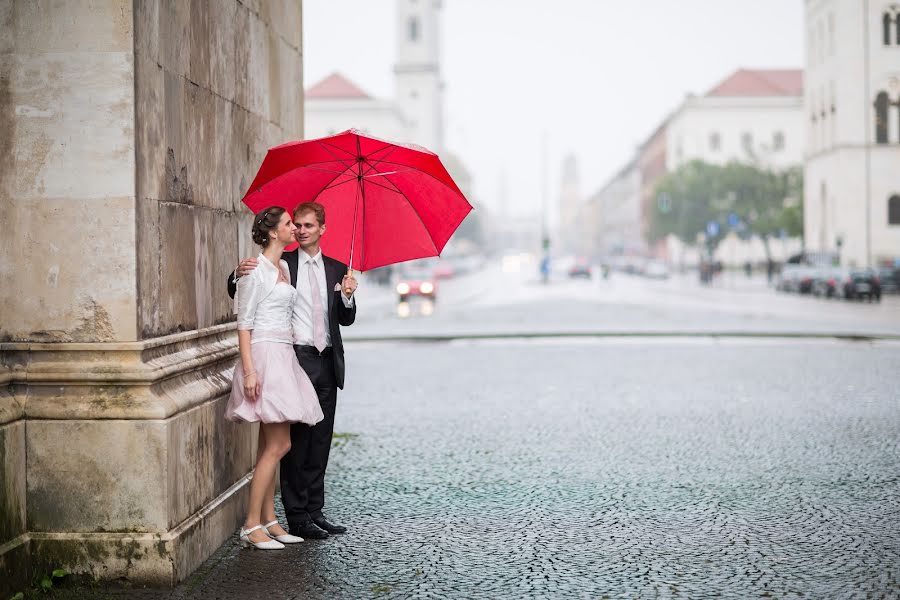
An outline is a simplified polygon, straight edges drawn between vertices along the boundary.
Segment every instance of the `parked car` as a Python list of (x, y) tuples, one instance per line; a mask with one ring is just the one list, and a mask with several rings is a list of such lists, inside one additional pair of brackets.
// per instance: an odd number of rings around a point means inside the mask
[(662, 261), (651, 260), (646, 265), (644, 269), (644, 276), (655, 279), (667, 279), (669, 276), (669, 267)]
[(865, 298), (870, 301), (880, 301), (881, 297), (881, 287), (880, 280), (875, 271), (870, 269), (852, 269), (847, 272), (841, 283), (840, 288), (842, 297), (848, 299), (856, 299), (861, 300)]
[(811, 292), (813, 279), (812, 276), (813, 268), (802, 264), (789, 263), (784, 265), (778, 281), (776, 285), (776, 289), (787, 292), (807, 293)]
[(877, 274), (880, 280), (881, 289), (882, 293), (891, 294), (900, 293), (900, 267), (879, 267)]
[(570, 278), (583, 278), (590, 279), (592, 275), (591, 270), (591, 266), (586, 258), (576, 258), (567, 271)]
[(849, 269), (840, 267), (821, 267), (816, 270), (813, 276), (812, 290), (812, 294), (819, 297), (833, 298), (843, 294), (838, 288), (849, 278), (850, 274)]

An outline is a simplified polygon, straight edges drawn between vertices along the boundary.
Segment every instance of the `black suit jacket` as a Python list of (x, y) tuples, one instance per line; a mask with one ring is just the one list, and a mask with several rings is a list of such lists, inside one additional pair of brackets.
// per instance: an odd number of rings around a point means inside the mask
[[(356, 311), (356, 298), (351, 308), (346, 307), (340, 297), (341, 291), (334, 289), (342, 280), (347, 271), (347, 266), (339, 261), (323, 255), (323, 263), (325, 268), (327, 289), (330, 290), (328, 304), (329, 326), (333, 352), (335, 376), (338, 387), (343, 390), (345, 375), (344, 349), (341, 335), (340, 326), (348, 326), (354, 324)], [(290, 272), (291, 284), (296, 287), (299, 258), (299, 248), (282, 254), (282, 259), (287, 262)], [(236, 292), (236, 285), (233, 271), (228, 278), (228, 293), (233, 299)]]

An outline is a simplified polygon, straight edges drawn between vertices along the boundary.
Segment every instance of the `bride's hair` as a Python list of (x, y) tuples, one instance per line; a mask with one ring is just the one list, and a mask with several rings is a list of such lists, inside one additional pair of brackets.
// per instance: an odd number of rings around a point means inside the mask
[(252, 238), (255, 243), (264, 248), (269, 244), (270, 239), (268, 234), (277, 228), (282, 215), (285, 213), (285, 209), (279, 206), (272, 206), (255, 215), (254, 223), (252, 229)]

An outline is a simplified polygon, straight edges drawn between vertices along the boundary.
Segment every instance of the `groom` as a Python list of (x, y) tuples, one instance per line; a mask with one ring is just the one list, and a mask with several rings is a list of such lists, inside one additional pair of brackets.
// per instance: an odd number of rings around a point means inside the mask
[[(329, 456), (335, 416), (337, 388), (343, 389), (345, 368), (340, 327), (354, 324), (356, 309), (353, 294), (357, 287), (357, 280), (347, 273), (347, 265), (321, 254), (319, 243), (326, 230), (324, 206), (315, 202), (307, 202), (296, 206), (293, 215), (299, 249), (283, 253), (282, 258), (289, 265), (291, 283), (296, 289), (291, 323), (297, 359), (315, 387), (324, 416), (323, 420), (314, 426), (298, 423), (291, 425), (291, 449), (281, 461), (281, 491), (290, 533), (308, 539), (323, 539), (346, 531), (346, 527), (329, 522), (322, 512), (324, 505), (324, 478)], [(236, 290), (236, 279), (249, 273), (256, 267), (256, 259), (244, 259), (228, 280), (229, 295), (233, 298)]]

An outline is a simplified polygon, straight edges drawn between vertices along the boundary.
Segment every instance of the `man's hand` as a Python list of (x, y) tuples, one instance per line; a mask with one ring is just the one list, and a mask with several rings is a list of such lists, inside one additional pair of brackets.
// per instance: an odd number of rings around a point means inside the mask
[(237, 277), (241, 277), (245, 276), (249, 274), (257, 267), (258, 263), (256, 258), (249, 258), (241, 260), (236, 271)]
[(348, 298), (350, 298), (358, 287), (358, 283), (356, 279), (350, 274), (348, 274), (343, 277), (341, 285), (344, 295)]

